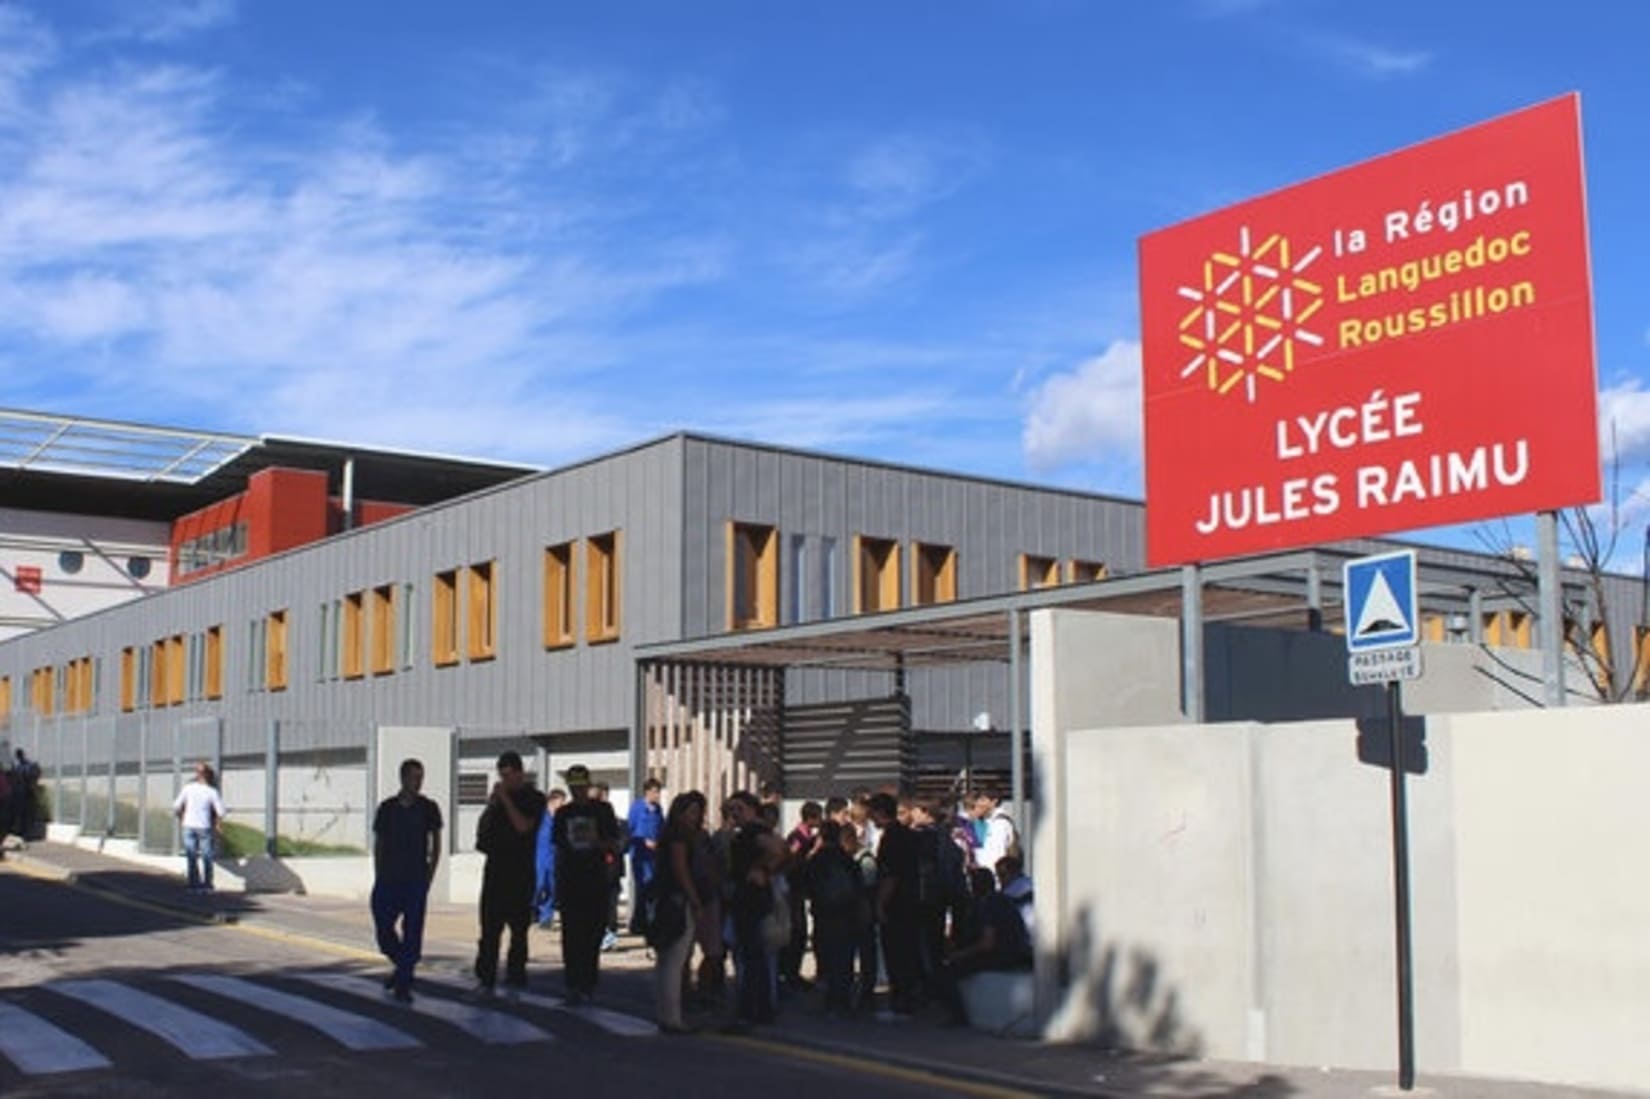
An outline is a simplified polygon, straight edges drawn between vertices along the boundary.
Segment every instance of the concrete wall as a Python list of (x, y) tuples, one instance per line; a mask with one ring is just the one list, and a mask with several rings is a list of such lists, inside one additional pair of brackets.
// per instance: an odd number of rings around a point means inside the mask
[[(1395, 998), (1389, 773), (1376, 763), (1385, 728), (1352, 720), (1188, 726), (1182, 722), (1084, 729), (1081, 717), (1139, 705), (1094, 682), (1094, 646), (1106, 644), (1109, 625), (1058, 611), (1033, 617), (1035, 744), (1047, 800), (1035, 833), (1041, 1002), (1050, 1036), (1227, 1058), (1384, 1069), (1396, 1067)], [(1409, 789), (1418, 1066), (1423, 1074), (1457, 1072), (1603, 1086), (1642, 1086), (1650, 1077), (1650, 1003), (1642, 994), (1650, 978), (1650, 895), (1636, 838), (1650, 833), (1650, 803), (1641, 790), (1650, 765), (1649, 706), (1432, 715), (1424, 720), (1425, 773), (1410, 775)]]

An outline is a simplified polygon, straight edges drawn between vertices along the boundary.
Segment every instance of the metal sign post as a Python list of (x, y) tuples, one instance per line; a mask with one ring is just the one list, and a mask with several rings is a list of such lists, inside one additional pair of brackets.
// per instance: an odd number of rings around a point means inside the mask
[(1406, 1091), (1414, 1087), (1414, 1050), (1413, 996), (1406, 781), (1402, 728), (1401, 685), (1393, 680), (1387, 684), (1391, 763), (1390, 777), (1394, 872), (1398, 1021), (1399, 1088)]
[(1390, 790), (1393, 850), (1399, 1070), (1399, 1089), (1406, 1091), (1414, 1089), (1414, 1028), (1406, 774), (1402, 722), (1401, 680), (1418, 678), (1422, 672), (1418, 636), (1419, 606), (1416, 556), (1412, 550), (1347, 561), (1343, 574), (1350, 678), (1354, 684), (1385, 683), (1390, 737)]

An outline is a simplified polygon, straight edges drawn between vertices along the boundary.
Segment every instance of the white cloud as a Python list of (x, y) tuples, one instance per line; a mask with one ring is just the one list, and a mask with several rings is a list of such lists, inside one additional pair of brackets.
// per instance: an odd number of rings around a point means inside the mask
[(1141, 349), (1138, 342), (1121, 340), (1112, 343), (1103, 353), (1082, 363), (1075, 370), (1050, 377), (1035, 390), (1023, 427), (1022, 444), (1029, 465), (1037, 472), (1117, 457), (1129, 463), (1138, 462), (1141, 439)]
[(1415, 49), (1396, 49), (1360, 38), (1341, 34), (1312, 34), (1306, 38), (1308, 46), (1346, 70), (1363, 77), (1374, 79), (1384, 79), (1412, 75), (1426, 68), (1434, 58), (1430, 51)]
[(1650, 459), (1650, 395), (1638, 379), (1630, 379), (1600, 390), (1598, 404), (1602, 459), (1609, 463), (1613, 445), (1617, 459), (1625, 463)]
[[(0, 110), (0, 144), (11, 161), (0, 183), (0, 368), (14, 393), (37, 393), (49, 372), (63, 394), (108, 395), (111, 346), (125, 378), (144, 377), (143, 399), (173, 411), (198, 405), (220, 426), (268, 430), (283, 422), (311, 435), (554, 460), (637, 434), (570, 395), (555, 379), (611, 361), (621, 317), (662, 294), (719, 279), (728, 265), (724, 241), (666, 232), (638, 235), (615, 250), (598, 231), (579, 237), (568, 230), (632, 216), (626, 201), (551, 172), (549, 186), (521, 159), (492, 163), (475, 151), (548, 142), (554, 160), (587, 158), (614, 148), (586, 132), (503, 131), (480, 143), (406, 149), (369, 117), (314, 121), (297, 110), (285, 121), (308, 130), (303, 139), (276, 147), (249, 139), (229, 123), (241, 108), (226, 75), (178, 65), (115, 64), (72, 72), (50, 71), (42, 36), (0, 7), (0, 107), (10, 73), (22, 111)], [(638, 100), (628, 146), (633, 153), (649, 134), (710, 124), (710, 98), (686, 86)], [(593, 83), (562, 97), (560, 118), (569, 125), (587, 111), (620, 123), (618, 108)], [(106, 413), (144, 415), (130, 404)]]

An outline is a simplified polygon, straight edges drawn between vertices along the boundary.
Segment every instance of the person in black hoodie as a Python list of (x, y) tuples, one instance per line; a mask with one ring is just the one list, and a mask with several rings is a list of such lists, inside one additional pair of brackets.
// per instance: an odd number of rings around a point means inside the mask
[(843, 845), (843, 826), (835, 820), (825, 820), (819, 829), (819, 844), (803, 865), (802, 880), (810, 904), (813, 921), (813, 938), (821, 980), (825, 987), (825, 1007), (828, 1015), (844, 1015), (852, 1011), (854, 986), (853, 962), (860, 931), (860, 908), (861, 892), (858, 867)]
[(535, 890), (536, 832), (547, 804), (543, 794), (527, 783), (521, 755), (507, 750), (497, 758), (497, 778), (477, 827), (477, 848), (486, 856), (480, 902), (480, 935), (474, 969), (478, 983), (477, 994), (490, 997), (496, 985), (499, 953), (504, 927), (510, 928), (510, 943), (506, 964), (506, 986), (515, 991), (527, 985), (528, 934)]

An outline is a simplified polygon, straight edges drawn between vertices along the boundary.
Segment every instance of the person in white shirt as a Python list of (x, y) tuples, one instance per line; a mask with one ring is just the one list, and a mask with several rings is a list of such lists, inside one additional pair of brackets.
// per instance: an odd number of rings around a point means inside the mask
[(194, 892), (209, 892), (213, 890), (213, 872), (215, 839), (222, 829), (222, 821), (226, 811), (218, 791), (212, 784), (212, 768), (204, 761), (197, 764), (194, 779), (183, 787), (173, 805), (173, 811), (182, 824), (189, 891)]
[(1012, 818), (1001, 808), (998, 799), (983, 791), (976, 796), (973, 805), (973, 815), (975, 819), (975, 832), (980, 844), (975, 853), (977, 867), (994, 870), (1003, 857), (1018, 853), (1018, 835)]

